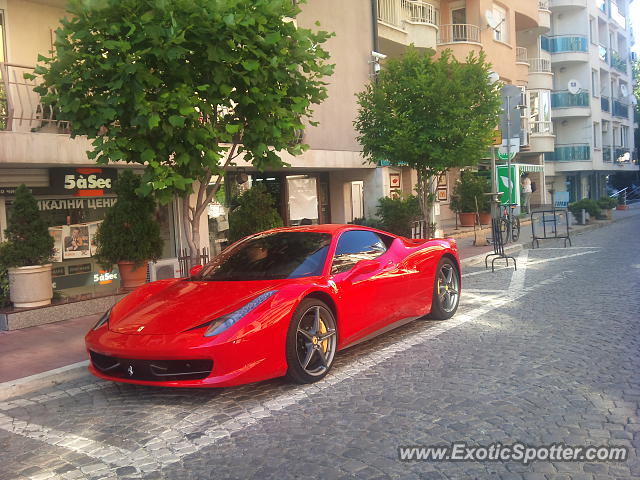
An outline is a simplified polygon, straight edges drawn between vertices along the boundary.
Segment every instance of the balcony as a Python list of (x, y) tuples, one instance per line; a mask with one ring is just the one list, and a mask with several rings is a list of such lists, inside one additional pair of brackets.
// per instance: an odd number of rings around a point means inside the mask
[(630, 149), (626, 147), (614, 147), (614, 156), (613, 160), (617, 163), (631, 163), (632, 158), (631, 157)]
[(550, 8), (553, 10), (560, 9), (564, 9), (587, 8), (587, 0), (550, 0)]
[(587, 117), (591, 115), (590, 102), (590, 93), (586, 90), (581, 90), (577, 93), (573, 94), (565, 90), (563, 91), (553, 91), (551, 95), (552, 117), (557, 118)]
[(619, 26), (623, 29), (626, 29), (626, 19), (614, 1), (609, 2), (610, 10), (610, 16), (613, 21)]
[(613, 107), (612, 114), (616, 117), (628, 119), (629, 117), (628, 105), (621, 102), (617, 100), (613, 100)]
[(604, 112), (610, 112), (610, 98), (607, 96), (603, 96), (605, 95), (601, 96), (601, 110)]
[(607, 11), (606, 6), (606, 0), (596, 0), (596, 4), (599, 10), (604, 13), (606, 14)]
[(566, 144), (564, 145), (556, 145), (553, 152), (545, 154), (545, 161), (556, 162), (588, 161), (591, 159), (590, 152), (590, 144)]
[(473, 43), (480, 44), (480, 34), (481, 30), (479, 26), (470, 24), (446, 24), (440, 26), (438, 41), (438, 45), (457, 43)]
[(377, 0), (379, 32), (381, 50), (392, 55), (398, 55), (403, 53), (405, 47), (412, 43), (418, 48), (435, 48), (439, 19), (439, 10), (429, 3), (419, 0)]
[(551, 65), (551, 60), (548, 58), (528, 58), (529, 66), (529, 72), (528, 89), (539, 89), (552, 90), (553, 86), (553, 75)]
[(603, 162), (608, 163), (612, 162), (612, 149), (611, 145), (603, 145), (602, 150), (602, 156)]
[[(541, 37), (541, 44), (542, 48), (551, 53), (553, 63), (572, 62), (589, 62), (589, 53), (588, 40), (586, 36), (578, 35), (557, 35), (559, 36)], [(547, 39), (542, 41), (542, 38)]]
[(69, 133), (69, 123), (58, 119), (60, 113), (50, 106), (43, 106), (38, 95), (33, 89), (39, 83), (35, 80), (28, 80), (24, 78), (24, 74), (32, 74), (35, 67), (6, 63), (0, 63), (0, 130), (18, 132)]
[(539, 0), (538, 7), (538, 33), (545, 33), (551, 30), (551, 13), (550, 9), (549, 0)]
[(530, 147), (531, 152), (554, 152), (555, 136), (553, 133), (553, 123), (550, 121), (533, 121), (529, 123), (531, 129), (531, 133), (529, 137)]
[(611, 67), (623, 74), (627, 74), (627, 64), (626, 60), (622, 57), (615, 51), (612, 50), (611, 55)]

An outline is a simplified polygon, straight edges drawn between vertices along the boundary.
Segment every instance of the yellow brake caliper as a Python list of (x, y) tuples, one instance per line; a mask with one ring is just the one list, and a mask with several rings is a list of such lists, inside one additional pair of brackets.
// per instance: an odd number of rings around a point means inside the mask
[[(320, 336), (325, 334), (328, 330), (322, 320), (320, 320), (319, 325), (319, 332), (318, 332)], [(321, 345), (324, 353), (326, 353), (328, 349), (328, 345), (329, 341), (328, 338), (321, 343)]]

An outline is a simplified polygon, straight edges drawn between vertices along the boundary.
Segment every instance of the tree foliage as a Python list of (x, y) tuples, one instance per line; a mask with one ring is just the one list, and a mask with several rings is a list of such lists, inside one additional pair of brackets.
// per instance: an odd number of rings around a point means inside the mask
[(48, 231), (48, 227), (41, 215), (35, 198), (27, 187), (23, 184), (17, 188), (11, 214), (8, 220), (8, 227), (5, 232), (8, 241), (0, 246), (0, 264), (6, 267), (17, 267), (47, 264), (54, 252), (54, 241)]
[(411, 231), (412, 223), (420, 219), (421, 215), (419, 200), (414, 194), (409, 196), (396, 198), (386, 197), (379, 199), (376, 213), (381, 219), (381, 229), (395, 234), (407, 237), (411, 237)]
[[(56, 103), (60, 108), (62, 117), (71, 122), (72, 135), (84, 135), (92, 140), (93, 150), (88, 154), (100, 164), (116, 161), (142, 164), (146, 166), (139, 194), (152, 194), (165, 204), (176, 195), (185, 196), (197, 188), (197, 203), (189, 207), (185, 201), (187, 237), (192, 251), (197, 243), (199, 219), (220, 185), (223, 171), (239, 155), (260, 169), (282, 166), (279, 150), (298, 155), (306, 148), (295, 140), (306, 119), (313, 113), (311, 107), (326, 98), (326, 87), (322, 77), (332, 74), (333, 66), (327, 63), (329, 55), (321, 46), (330, 36), (328, 32), (298, 28), (285, 17), (295, 17), (300, 10), (291, 0), (71, 0), (68, 5), (69, 14), (56, 33), (54, 58), (39, 58), (45, 64), (36, 68), (35, 74), (42, 76), (43, 82), (39, 89), (45, 103)], [(216, 188), (207, 190), (207, 185), (217, 175)]]
[(433, 200), (433, 180), (448, 169), (476, 164), (483, 156), (491, 143), (494, 129), (498, 123), (501, 102), (498, 85), (489, 85), (488, 76), (491, 67), (486, 63), (484, 53), (470, 55), (461, 63), (447, 49), (437, 56), (432, 52), (421, 53), (410, 47), (405, 55), (388, 61), (378, 76), (358, 97), (360, 108), (355, 124), (364, 155), (372, 162), (384, 160), (395, 166), (406, 165), (418, 171), (418, 188), (422, 212), (430, 224), (430, 206)]
[(475, 172), (469, 171), (462, 171), (460, 177), (456, 182), (450, 204), (451, 209), (458, 213), (471, 213), (476, 212), (476, 208), (481, 212), (490, 212), (490, 200), (489, 196), (484, 194), (491, 191), (490, 179), (484, 176), (479, 175)]
[(156, 204), (152, 197), (139, 197), (136, 192), (140, 185), (140, 177), (127, 170), (120, 174), (115, 184), (114, 189), (118, 196), (117, 202), (107, 211), (104, 221), (99, 226), (96, 239), (98, 260), (104, 268), (109, 269), (116, 263), (120, 261), (132, 261), (140, 265), (145, 261), (158, 259), (162, 252), (162, 242), (159, 225), (155, 219)]
[(274, 199), (267, 191), (266, 187), (259, 182), (251, 188), (240, 195), (237, 200), (237, 206), (229, 213), (229, 241), (232, 242), (253, 234), (269, 229), (283, 226), (283, 220), (274, 206)]

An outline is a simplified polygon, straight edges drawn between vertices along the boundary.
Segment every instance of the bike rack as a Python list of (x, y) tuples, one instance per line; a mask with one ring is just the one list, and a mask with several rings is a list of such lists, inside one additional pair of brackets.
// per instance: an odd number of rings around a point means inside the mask
[(509, 258), (513, 259), (514, 265), (514, 270), (517, 270), (517, 263), (515, 257), (505, 254), (504, 249), (504, 244), (500, 230), (500, 219), (492, 218), (492, 241), (494, 249), (494, 253), (488, 254), (485, 258), (485, 268), (488, 268), (488, 261), (489, 257), (494, 257), (491, 264), (492, 272), (496, 271), (495, 270), (494, 264), (496, 260), (503, 258), (506, 260), (506, 266), (509, 267)]
[[(564, 247), (567, 248), (567, 240), (570, 247), (572, 244), (569, 233), (568, 210), (564, 209), (555, 209), (551, 210), (544, 210), (534, 211), (530, 214), (532, 233), (532, 248), (540, 247), (539, 240), (554, 239), (564, 239)], [(542, 236), (538, 235), (535, 227), (538, 222), (542, 225)], [(566, 229), (565, 234), (559, 233), (559, 227), (561, 227), (563, 222)], [(561, 221), (564, 216), (564, 222)]]

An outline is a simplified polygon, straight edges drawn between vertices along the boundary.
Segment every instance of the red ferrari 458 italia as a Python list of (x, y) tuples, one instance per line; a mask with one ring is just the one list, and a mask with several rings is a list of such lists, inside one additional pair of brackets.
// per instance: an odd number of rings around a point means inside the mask
[(179, 387), (228, 386), (259, 381), (285, 375), (295, 382), (310, 383), (323, 378), (331, 368), (337, 351), (417, 318), (447, 319), (455, 313), (459, 303), (461, 284), (459, 260), (455, 241), (450, 239), (412, 240), (369, 228), (352, 225), (320, 225), (274, 229), (251, 236), (235, 243), (206, 265), (192, 268), (190, 277), (157, 281), (144, 285), (128, 295), (107, 312), (86, 336), (86, 345), (91, 359), (90, 370), (97, 377), (120, 382)]

